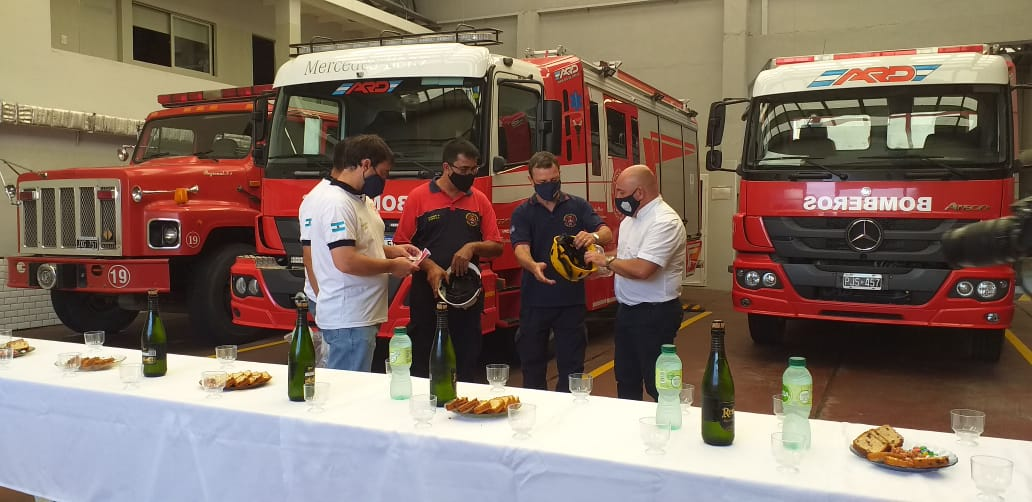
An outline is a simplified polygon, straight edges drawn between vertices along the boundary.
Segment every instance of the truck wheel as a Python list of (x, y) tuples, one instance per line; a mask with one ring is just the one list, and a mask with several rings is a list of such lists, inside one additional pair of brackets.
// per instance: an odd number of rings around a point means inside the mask
[(121, 331), (134, 321), (138, 315), (138, 311), (125, 310), (119, 307), (116, 295), (108, 295), (59, 290), (51, 290), (51, 299), (54, 310), (58, 317), (65, 326), (77, 332), (83, 332), (93, 330), (102, 330), (108, 333), (115, 333)]
[(237, 256), (256, 253), (254, 246), (241, 243), (231, 243), (207, 252), (201, 256), (194, 269), (188, 299), (189, 316), (192, 328), (196, 334), (207, 334), (220, 343), (236, 344), (251, 341), (267, 334), (266, 330), (241, 326), (233, 324), (230, 301), (230, 285), (229, 281), (230, 269)]
[(770, 345), (779, 344), (784, 340), (785, 326), (785, 318), (754, 314), (748, 314), (748, 320), (750, 335), (756, 345)]
[(1000, 357), (1004, 338), (1004, 329), (986, 330), (973, 329), (968, 332), (971, 339), (972, 356), (975, 360), (994, 363), (998, 361)]

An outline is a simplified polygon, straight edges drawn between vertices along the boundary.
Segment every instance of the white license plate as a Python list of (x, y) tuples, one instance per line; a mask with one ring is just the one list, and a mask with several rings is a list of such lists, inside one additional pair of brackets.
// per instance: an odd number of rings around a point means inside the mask
[(847, 289), (872, 290), (882, 290), (882, 274), (844, 273), (842, 279), (842, 288)]

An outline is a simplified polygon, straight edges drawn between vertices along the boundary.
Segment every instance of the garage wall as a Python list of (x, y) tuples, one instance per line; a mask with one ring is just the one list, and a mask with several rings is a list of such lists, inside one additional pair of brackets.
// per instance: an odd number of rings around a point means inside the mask
[[(504, 19), (516, 24), (516, 49), (509, 42), (498, 51), (507, 54), (522, 54), (523, 47), (553, 48), (560, 43), (587, 60), (623, 60), (623, 69), (680, 98), (691, 98), (690, 105), (700, 112), (699, 124), (705, 124), (709, 102), (724, 97), (745, 95), (752, 79), (769, 58), (779, 56), (1032, 39), (1032, 8), (1028, 0), (998, 0), (974, 3), (960, 0), (871, 0), (864, 2), (813, 0), (634, 0), (603, 2), (596, 0), (511, 0), (507, 2), (462, 2), (456, 0), (419, 3), (421, 13), (440, 22), (468, 22), (478, 27), (493, 19)], [(734, 201), (719, 199), (710, 200), (710, 232), (706, 237), (708, 286), (729, 291), (732, 277), (726, 271), (733, 258), (729, 223), (735, 208)], [(740, 154), (742, 129), (737, 120), (730, 120), (724, 136), (725, 167), (735, 167)], [(734, 174), (714, 173), (709, 188), (719, 195), (738, 182)]]

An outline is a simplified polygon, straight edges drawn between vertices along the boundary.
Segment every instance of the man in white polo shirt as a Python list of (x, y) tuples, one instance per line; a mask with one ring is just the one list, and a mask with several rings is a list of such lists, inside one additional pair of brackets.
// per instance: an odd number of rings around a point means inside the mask
[(620, 223), (616, 255), (611, 256), (593, 252), (587, 252), (584, 259), (615, 272), (615, 289), (618, 305), (615, 335), (615, 372), (618, 398), (642, 400), (642, 384), (655, 401), (659, 398), (655, 383), (655, 364), (663, 344), (673, 344), (683, 316), (680, 293), (685, 271), (687, 233), (680, 216), (660, 196), (657, 178), (646, 165), (634, 165), (622, 171), (615, 182), (614, 201), (617, 209), (626, 216)]
[(307, 204), (320, 210), (310, 212), (312, 226), (309, 233), (314, 281), (318, 285), (316, 321), (329, 348), (327, 367), (347, 370), (370, 371), (378, 326), (387, 319), (387, 302), (388, 274), (403, 278), (419, 268), (408, 257), (419, 255), (419, 250), (412, 245), (384, 246), (384, 224), (371, 199), (381, 194), (393, 162), (393, 155), (386, 143), (376, 135), (362, 135), (349, 138), (335, 147), (329, 182), (319, 184), (304, 198)]

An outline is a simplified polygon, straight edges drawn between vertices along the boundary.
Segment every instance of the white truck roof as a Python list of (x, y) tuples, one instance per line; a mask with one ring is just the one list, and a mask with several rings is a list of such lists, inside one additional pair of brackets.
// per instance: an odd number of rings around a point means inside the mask
[(487, 48), (473, 47), (457, 43), (403, 45), (361, 48), (303, 54), (284, 63), (277, 72), (274, 84), (276, 88), (305, 83), (328, 81), (414, 77), (484, 77), (491, 63), (491, 57)]
[(779, 58), (775, 60), (775, 67), (760, 72), (753, 85), (753, 97), (814, 90), (897, 85), (965, 84), (986, 84), (1005, 85), (1009, 84), (1008, 60), (1005, 56), (984, 54), (980, 52), (919, 53), (898, 55), (892, 53), (910, 51), (893, 51), (880, 53), (808, 56), (793, 58)]

